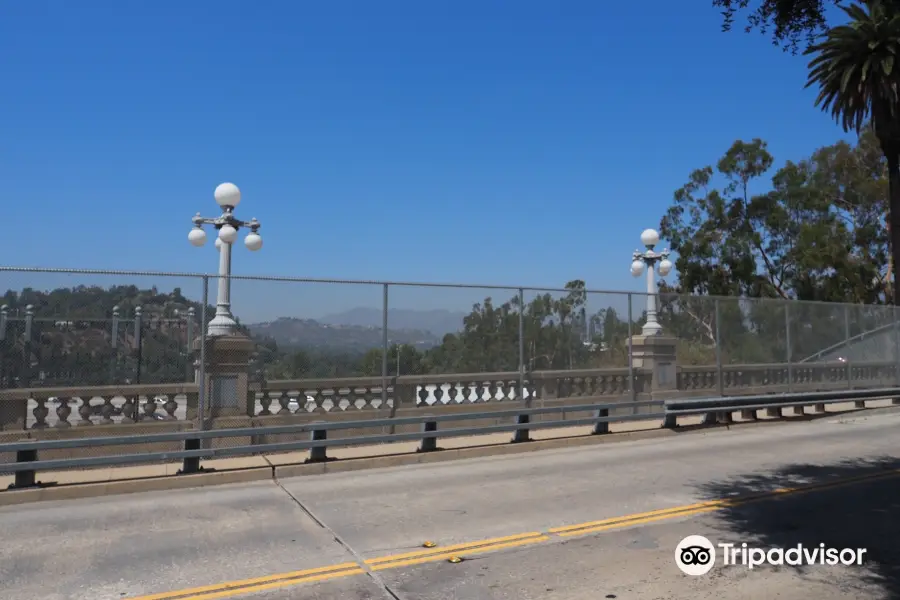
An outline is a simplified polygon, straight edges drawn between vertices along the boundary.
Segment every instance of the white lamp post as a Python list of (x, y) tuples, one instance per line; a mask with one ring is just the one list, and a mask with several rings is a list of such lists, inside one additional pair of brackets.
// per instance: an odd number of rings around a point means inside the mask
[(645, 229), (641, 235), (641, 241), (647, 249), (643, 252), (636, 250), (633, 254), (633, 261), (631, 265), (631, 272), (633, 276), (638, 277), (643, 273), (646, 264), (647, 270), (647, 319), (642, 331), (642, 336), (661, 335), (662, 328), (657, 319), (657, 308), (656, 304), (657, 286), (654, 271), (654, 266), (661, 277), (668, 275), (672, 269), (673, 265), (668, 259), (669, 251), (655, 252), (654, 248), (659, 242), (659, 235), (654, 229)]
[(254, 217), (247, 223), (234, 217), (233, 212), (241, 199), (241, 193), (237, 186), (231, 183), (222, 183), (215, 190), (214, 195), (216, 202), (224, 211), (218, 218), (204, 218), (198, 212), (192, 220), (195, 226), (188, 235), (189, 243), (198, 247), (205, 245), (207, 235), (203, 228), (204, 224), (212, 225), (219, 231), (215, 244), (220, 253), (218, 290), (215, 316), (208, 325), (207, 336), (231, 335), (236, 332), (237, 324), (230, 309), (231, 246), (238, 238), (238, 230), (242, 227), (248, 227), (250, 231), (244, 242), (249, 251), (258, 251), (262, 246), (262, 239), (258, 232), (260, 224)]

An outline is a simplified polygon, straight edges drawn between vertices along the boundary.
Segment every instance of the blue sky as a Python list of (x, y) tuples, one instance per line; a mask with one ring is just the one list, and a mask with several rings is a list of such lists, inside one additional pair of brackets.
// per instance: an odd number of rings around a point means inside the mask
[[(215, 1), (30, 0), (0, 4), (0, 124), (0, 175), (6, 230), (0, 240), (1, 264), (51, 267), (214, 272), (218, 262), (211, 244), (198, 251), (185, 239), (194, 212), (214, 216), (213, 188), (222, 181), (234, 181), (244, 192), (237, 216), (259, 218), (266, 247), (256, 255), (235, 247), (235, 274), (480, 283), (561, 287), (568, 280), (581, 277), (592, 289), (643, 290), (627, 271), (642, 228), (657, 226), (674, 193), (693, 169), (714, 163), (735, 139), (766, 138), (778, 164), (846, 136), (813, 105), (814, 90), (804, 90), (806, 58), (786, 55), (761, 34), (721, 33), (719, 15), (710, 2), (549, 0)], [(314, 292), (302, 286), (237, 284), (234, 308), (248, 319), (286, 313), (315, 316), (332, 310), (380, 303), (381, 290)], [(485, 293), (402, 292), (392, 305), (465, 309)], [(88, 279), (1, 275), (0, 287), (72, 285)], [(196, 282), (171, 283), (194, 290)]]

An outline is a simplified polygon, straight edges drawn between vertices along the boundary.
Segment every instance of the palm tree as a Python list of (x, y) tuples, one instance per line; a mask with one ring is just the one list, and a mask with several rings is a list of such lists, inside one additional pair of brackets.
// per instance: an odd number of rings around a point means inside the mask
[[(840, 8), (850, 17), (850, 23), (829, 29), (822, 41), (810, 47), (805, 53), (815, 55), (808, 65), (809, 75), (806, 87), (818, 85), (819, 93), (815, 103), (824, 111), (830, 111), (833, 118), (841, 124), (845, 132), (855, 130), (858, 134), (870, 120), (888, 164), (889, 178), (889, 201), (892, 265), (900, 265), (900, 65), (895, 65), (900, 49), (900, 3), (889, 0), (869, 0), (863, 3)], [(900, 304), (900, 286), (893, 286), (894, 305)]]

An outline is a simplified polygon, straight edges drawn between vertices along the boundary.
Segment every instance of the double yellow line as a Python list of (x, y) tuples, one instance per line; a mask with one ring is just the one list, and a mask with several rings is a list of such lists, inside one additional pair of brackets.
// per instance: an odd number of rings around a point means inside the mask
[[(335, 565), (256, 578), (242, 580), (132, 598), (131, 600), (211, 600), (264, 591), (301, 584), (364, 574), (365, 570), (358, 563), (350, 562)], [(550, 540), (550, 536), (537, 532), (533, 532), (453, 545), (433, 548), (426, 550), (391, 555), (365, 560), (363, 564), (372, 571), (398, 568), (453, 558), (463, 552), (482, 553), (527, 545)]]
[(531, 532), (379, 557), (365, 560), (362, 564), (351, 562), (304, 570), (132, 598), (131, 600), (212, 600), (314, 582), (364, 574), (367, 570), (376, 571), (399, 568), (454, 558), (466, 554), (480, 554), (549, 541), (554, 537), (562, 538), (592, 534), (610, 530), (706, 513), (785, 496), (832, 489), (877, 480), (900, 476), (900, 468), (840, 479), (834, 481), (789, 488), (783, 488), (768, 492), (696, 503), (550, 529), (545, 532)]

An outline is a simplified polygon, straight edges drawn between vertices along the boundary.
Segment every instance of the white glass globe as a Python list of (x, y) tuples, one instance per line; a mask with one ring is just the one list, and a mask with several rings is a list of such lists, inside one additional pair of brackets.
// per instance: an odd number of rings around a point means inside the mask
[(636, 277), (640, 276), (643, 272), (644, 266), (643, 262), (639, 260), (634, 260), (631, 265), (631, 274)]
[(232, 183), (222, 183), (215, 189), (214, 194), (215, 199), (218, 205), (222, 207), (235, 207), (240, 203), (241, 195), (239, 188)]
[(191, 244), (196, 247), (199, 247), (204, 245), (206, 241), (206, 232), (201, 228), (194, 228), (189, 232), (188, 239)]
[(641, 237), (641, 242), (646, 246), (655, 246), (659, 241), (659, 234), (653, 229), (647, 229), (642, 232)]
[(220, 250), (223, 244), (223, 242), (217, 237), (215, 240), (215, 246), (217, 250)]
[(237, 238), (237, 230), (233, 227), (229, 225), (223, 225), (219, 230), (218, 236), (221, 241), (225, 243), (233, 243)]
[(663, 259), (659, 264), (657, 269), (660, 276), (666, 277), (671, 271), (673, 267), (673, 263), (667, 259)]
[(245, 246), (251, 251), (256, 251), (260, 250), (263, 244), (263, 240), (259, 234), (254, 232), (252, 232), (246, 236), (245, 241)]

